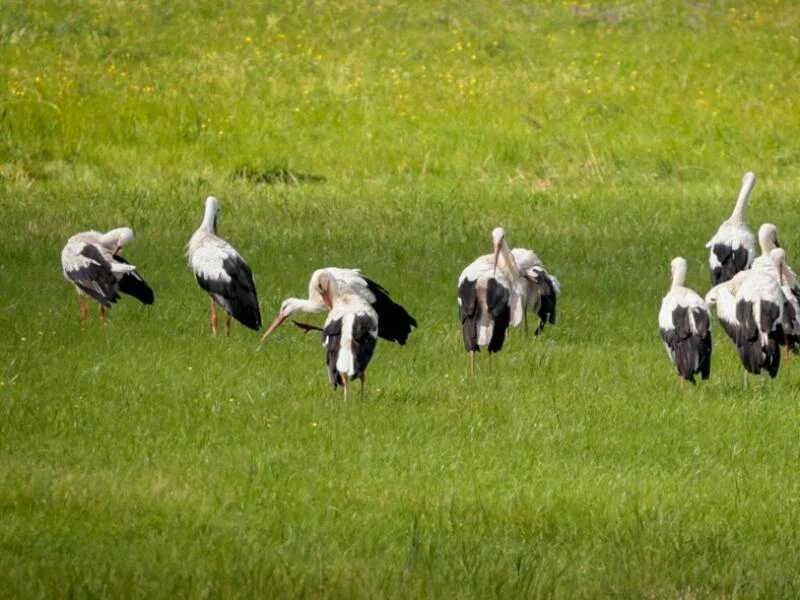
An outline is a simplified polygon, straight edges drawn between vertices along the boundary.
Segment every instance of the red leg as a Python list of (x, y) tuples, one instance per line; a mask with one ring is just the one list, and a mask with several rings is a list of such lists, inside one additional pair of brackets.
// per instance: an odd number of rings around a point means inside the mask
[(216, 336), (217, 332), (218, 317), (216, 310), (216, 305), (213, 297), (210, 297), (210, 303), (211, 317), (210, 317), (212, 332), (212, 336)]
[(100, 317), (103, 324), (107, 324), (108, 321), (107, 316), (107, 309), (102, 304), (100, 307)]
[(79, 296), (80, 305), (81, 323), (85, 323), (87, 317), (88, 309), (86, 301), (83, 296)]
[(226, 335), (228, 336), (230, 335), (231, 327), (231, 322), (232, 318), (229, 314), (226, 319)]

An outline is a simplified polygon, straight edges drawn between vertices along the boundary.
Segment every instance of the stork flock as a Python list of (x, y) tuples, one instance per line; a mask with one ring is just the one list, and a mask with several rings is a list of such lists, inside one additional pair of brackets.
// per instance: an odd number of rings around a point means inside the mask
[[(800, 283), (788, 264), (774, 224), (764, 223), (757, 233), (762, 255), (756, 257), (756, 238), (745, 222), (745, 213), (756, 179), (754, 173), (746, 173), (733, 212), (707, 244), (712, 286), (704, 297), (685, 286), (688, 262), (681, 256), (671, 260), (672, 284), (661, 305), (658, 317), (660, 335), (679, 377), (681, 389), (697, 375), (706, 380), (710, 375), (712, 350), (711, 309), (716, 308), (718, 320), (736, 348), (744, 368), (755, 375), (765, 371), (773, 378), (778, 374), (782, 348), (786, 357), (800, 346)], [(359, 269), (328, 267), (314, 271), (309, 281), (307, 298), (286, 298), (260, 340), (266, 339), (285, 321), (297, 313), (326, 313), (327, 317), (322, 328), (292, 320), (301, 330), (320, 330), (331, 387), (342, 387), (345, 399), (351, 382), (360, 378), (362, 393), (366, 369), (374, 353), (378, 337), (404, 346), (418, 322), (403, 306), (395, 302), (381, 285), (363, 275)], [(528, 311), (539, 318), (533, 334), (539, 335), (548, 323), (555, 324), (560, 283), (530, 248), (510, 248), (504, 228), (497, 227), (491, 232), (492, 252), (478, 257), (463, 270), (458, 279), (458, 307), (464, 347), (469, 354), (469, 371), (475, 374), (475, 354), (485, 347), (490, 357), (503, 348), (509, 328), (523, 325), (528, 334)], [(218, 327), (217, 306), (225, 311), (225, 332), (230, 333), (232, 318), (254, 331), (261, 331), (262, 321), (253, 273), (241, 254), (228, 242), (217, 235), (219, 201), (211, 195), (206, 199), (203, 220), (188, 242), (185, 256), (200, 288), (209, 296), (211, 334), (216, 336)], [(62, 267), (65, 278), (73, 284), (79, 296), (82, 322), (87, 318), (86, 296), (99, 302), (101, 318), (106, 321), (109, 307), (120, 299), (120, 293), (133, 296), (145, 304), (154, 304), (154, 293), (135, 268), (119, 252), (134, 240), (133, 230), (123, 226), (104, 233), (89, 230), (70, 237), (62, 251)]]
[(703, 296), (685, 286), (688, 262), (681, 256), (671, 261), (672, 285), (662, 301), (658, 319), (660, 333), (669, 356), (679, 375), (681, 390), (687, 381), (695, 384), (695, 375), (707, 380), (710, 374), (712, 349), (711, 309), (715, 308), (720, 325), (735, 346), (740, 360), (746, 371), (755, 374), (768, 373), (770, 377), (776, 377), (780, 366), (782, 348), (788, 363), (791, 350), (795, 352), (800, 344), (800, 284), (786, 261), (786, 252), (779, 244), (776, 225), (764, 222), (758, 229), (758, 238), (761, 254), (756, 257), (756, 238), (745, 221), (745, 214), (756, 179), (755, 173), (749, 172), (744, 175), (740, 192), (731, 215), (708, 242), (712, 288)]
[[(404, 346), (418, 322), (404, 307), (393, 300), (385, 288), (353, 268), (326, 267), (313, 272), (309, 281), (307, 298), (290, 297), (283, 301), (276, 316), (261, 337), (263, 342), (288, 318), (298, 313), (328, 313), (323, 328), (292, 320), (301, 330), (321, 330), (329, 381), (334, 389), (341, 386), (346, 400), (351, 380), (361, 379), (362, 394), (366, 369), (373, 355), (378, 337)], [(528, 332), (527, 311), (535, 313), (539, 320), (535, 330), (537, 336), (547, 324), (556, 322), (556, 297), (560, 290), (559, 281), (546, 270), (537, 255), (530, 249), (509, 247), (503, 229), (498, 227), (492, 231), (492, 253), (479, 257), (463, 271), (458, 281), (458, 301), (464, 345), (470, 356), (471, 373), (475, 371), (474, 354), (485, 346), (490, 355), (502, 349), (508, 328), (522, 324)], [(232, 318), (253, 330), (260, 331), (262, 323), (254, 276), (247, 262), (231, 244), (217, 235), (219, 204), (218, 199), (210, 195), (206, 200), (202, 222), (187, 243), (186, 252), (188, 263), (199, 286), (209, 297), (211, 333), (216, 337), (218, 328), (217, 306), (225, 311), (225, 330), (230, 333)], [(62, 267), (65, 278), (74, 285), (81, 303), (81, 322), (87, 319), (86, 295), (99, 302), (102, 320), (106, 321), (108, 307), (120, 299), (120, 293), (131, 295), (146, 304), (154, 303), (154, 293), (137, 270), (120, 255), (120, 251), (135, 239), (131, 228), (118, 228), (105, 233), (90, 231), (77, 234), (69, 239), (62, 252)]]

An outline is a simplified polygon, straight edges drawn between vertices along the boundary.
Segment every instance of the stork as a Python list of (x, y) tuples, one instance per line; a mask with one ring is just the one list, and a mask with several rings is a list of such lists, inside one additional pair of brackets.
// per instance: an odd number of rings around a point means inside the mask
[[(768, 273), (761, 270), (753, 270), (739, 274), (729, 281), (713, 287), (706, 295), (706, 301), (711, 305), (716, 305), (717, 313), (723, 328), (736, 345), (738, 355), (743, 365), (748, 372), (759, 374), (765, 369), (771, 377), (776, 377), (780, 364), (780, 345), (785, 344), (785, 323), (793, 321), (792, 315), (785, 312), (792, 307), (787, 307), (788, 300), (778, 280)], [(776, 262), (781, 262), (781, 250), (773, 256)]]
[[(525, 248), (513, 248), (511, 251), (523, 280), (524, 286), (524, 303), (526, 308), (537, 315), (540, 321), (535, 331), (535, 335), (539, 335), (547, 323), (556, 324), (556, 317), (557, 295), (560, 294), (561, 288), (560, 283), (555, 276), (548, 272), (539, 258), (533, 251)], [(525, 333), (528, 329), (527, 311), (524, 316)]]
[(458, 301), (463, 340), (465, 348), (470, 354), (470, 372), (474, 374), (475, 353), (480, 351), (480, 347), (486, 347), (490, 356), (503, 348), (508, 328), (512, 324), (516, 325), (521, 322), (523, 312), (521, 284), (515, 260), (505, 240), (505, 231), (501, 228), (495, 228), (492, 233), (494, 248), (493, 254), (479, 257), (464, 269), (458, 278)]
[(326, 359), (329, 382), (335, 390), (340, 384), (343, 389), (344, 400), (348, 399), (349, 382), (356, 379), (361, 379), (361, 390), (362, 396), (365, 378), (365, 371), (373, 355), (379, 333), (379, 317), (376, 311), (366, 299), (358, 293), (340, 290), (336, 277), (329, 270), (319, 274), (318, 283), (321, 298), (329, 312), (322, 330), (322, 342), (326, 352)]
[(135, 297), (147, 306), (154, 303), (153, 291), (136, 270), (135, 266), (128, 263), (118, 252), (134, 240), (134, 231), (126, 226), (103, 233), (92, 230), (79, 233), (69, 238), (61, 253), (62, 269), (65, 278), (73, 284), (79, 296), (81, 315), (81, 321), (85, 322), (88, 310), (85, 298), (89, 296), (100, 304), (100, 314), (103, 321), (107, 321), (107, 309), (120, 299), (119, 292)]
[(755, 257), (755, 237), (745, 222), (745, 215), (749, 197), (757, 179), (753, 172), (747, 172), (744, 176), (739, 194), (731, 216), (721, 224), (715, 235), (707, 242), (706, 247), (710, 249), (709, 264), (711, 270), (712, 286), (731, 279), (737, 272), (750, 268)]
[(210, 195), (206, 200), (203, 222), (189, 240), (186, 252), (189, 264), (199, 285), (210, 296), (210, 306), (212, 335), (216, 336), (218, 319), (216, 308), (217, 304), (227, 312), (226, 323), (226, 333), (230, 334), (231, 316), (248, 328), (258, 331), (261, 327), (261, 318), (256, 289), (251, 269), (236, 249), (223, 239), (216, 235), (219, 206), (218, 199)]
[(671, 263), (672, 283), (669, 291), (663, 298), (658, 318), (660, 334), (664, 343), (667, 353), (676, 369), (680, 378), (680, 386), (683, 391), (687, 379), (690, 383), (695, 384), (695, 375), (699, 373), (702, 379), (709, 379), (711, 364), (712, 340), (710, 325), (710, 311), (705, 301), (693, 290), (685, 286), (687, 263), (683, 257), (675, 257)]
[[(269, 336), (289, 317), (297, 313), (318, 313), (330, 310), (323, 298), (322, 280), (333, 278), (340, 293), (354, 294), (364, 299), (378, 315), (378, 337), (404, 345), (417, 322), (404, 307), (394, 301), (380, 284), (362, 275), (359, 269), (328, 267), (313, 272), (309, 281), (307, 299), (289, 297), (282, 302), (278, 314), (262, 336), (262, 340)], [(303, 329), (316, 329), (316, 327), (299, 323), (295, 323)]]

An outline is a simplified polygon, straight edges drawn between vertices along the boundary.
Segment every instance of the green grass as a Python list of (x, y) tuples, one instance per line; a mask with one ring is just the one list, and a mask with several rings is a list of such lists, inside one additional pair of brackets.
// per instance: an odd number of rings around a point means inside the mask
[[(705, 243), (730, 211), (745, 170), (759, 174), (747, 220), (777, 223), (791, 263), (800, 261), (798, 194), (800, 12), (789, 2), (475, 3), (309, 2), (261, 7), (245, 2), (6, 2), (0, 20), (0, 589), (9, 597), (610, 597), (795, 597), (800, 590), (798, 361), (783, 366), (776, 380), (744, 376), (732, 346), (716, 326), (712, 378), (681, 394), (657, 333), (657, 313), (676, 254), (689, 260), (689, 286), (708, 289)], [(236, 325), (229, 339), (209, 336), (207, 300), (196, 285), (182, 255), (209, 193), (221, 200), (220, 232), (246, 256), (256, 276), (265, 322), (273, 318), (283, 297), (304, 294), (310, 272), (323, 265), (359, 266), (416, 315), (420, 326), (404, 348), (379, 342), (364, 398), (343, 399), (328, 389), (319, 339), (284, 325), (268, 342)], [(477, 377), (470, 377), (457, 322), (456, 279), (463, 266), (490, 248), (490, 230), (503, 224), (513, 245), (533, 247), (563, 284), (558, 324), (536, 339), (515, 330), (490, 370), (482, 354)], [(104, 328), (94, 312), (81, 328), (75, 294), (60, 274), (59, 253), (70, 234), (126, 224), (136, 228), (137, 240), (126, 252), (157, 292), (154, 307), (123, 299)]]

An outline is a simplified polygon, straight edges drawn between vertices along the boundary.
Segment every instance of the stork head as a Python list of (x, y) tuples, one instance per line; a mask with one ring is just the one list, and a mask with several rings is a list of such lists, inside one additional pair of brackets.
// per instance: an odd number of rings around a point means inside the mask
[(317, 290), (321, 296), (324, 303), (328, 310), (332, 309), (333, 304), (339, 296), (339, 288), (335, 278), (330, 272), (323, 270), (319, 275), (317, 282)]
[(778, 280), (780, 285), (783, 286), (785, 281), (785, 269), (786, 259), (785, 250), (779, 247), (771, 250), (770, 255), (771, 259), (777, 270), (779, 275)]
[(761, 247), (763, 253), (770, 253), (773, 249), (781, 247), (778, 240), (777, 233), (777, 228), (774, 224), (768, 223), (764, 223), (759, 227), (758, 236), (759, 244)]
[(290, 316), (302, 310), (306, 301), (298, 298), (286, 298), (281, 305), (278, 314), (262, 336), (262, 340), (267, 337)]
[(505, 229), (501, 227), (497, 227), (492, 230), (493, 251), (494, 257), (494, 267), (495, 273), (497, 268), (499, 257), (502, 251), (505, 240)]
[(688, 268), (686, 259), (682, 257), (675, 257), (671, 262), (671, 270), (673, 286), (682, 286), (685, 281)]
[(135, 237), (132, 229), (128, 227), (122, 227), (113, 229), (102, 235), (101, 244), (106, 248), (112, 251), (112, 255), (116, 255), (119, 250), (133, 242)]

